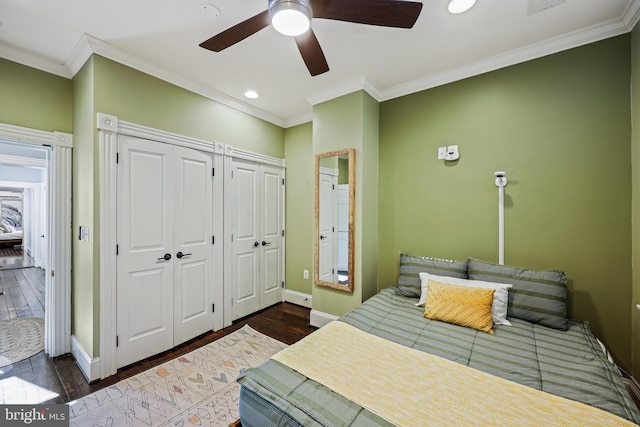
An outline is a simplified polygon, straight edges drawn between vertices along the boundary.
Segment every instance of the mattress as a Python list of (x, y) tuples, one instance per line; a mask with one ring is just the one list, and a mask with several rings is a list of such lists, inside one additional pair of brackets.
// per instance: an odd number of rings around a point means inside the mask
[[(599, 408), (635, 423), (640, 423), (640, 414), (627, 392), (617, 369), (606, 357), (585, 321), (570, 320), (567, 332), (559, 331), (511, 317), (512, 326), (495, 326), (493, 335), (471, 329), (422, 318), (423, 309), (415, 306), (416, 299), (399, 296), (391, 289), (386, 289), (346, 315), (338, 319), (364, 331), (414, 349), (432, 354), (511, 381)], [(239, 407), (242, 425), (246, 427), (276, 425), (324, 426), (387, 426), (391, 423), (274, 360), (269, 360), (259, 367), (243, 372), (237, 381), (241, 384)], [(393, 390), (381, 390), (381, 398)], [(407, 360), (406, 369), (411, 369), (411, 361)]]
[(0, 233), (0, 242), (5, 241), (18, 241), (22, 240), (23, 235), (22, 231), (14, 231), (16, 232), (4, 233)]

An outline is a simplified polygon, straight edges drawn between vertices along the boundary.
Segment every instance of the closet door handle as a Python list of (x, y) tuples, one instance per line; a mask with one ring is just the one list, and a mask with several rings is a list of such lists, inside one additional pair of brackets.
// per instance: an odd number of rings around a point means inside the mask
[(271, 244), (271, 242), (262, 241), (262, 246), (266, 246)]
[(320, 239), (323, 240), (327, 238), (328, 237), (326, 237), (322, 235), (320, 235)]
[(253, 246), (256, 247), (257, 247), (261, 244), (260, 243), (256, 241), (257, 242), (254, 242)]
[(167, 261), (171, 259), (172, 257), (170, 253), (166, 253), (163, 257), (158, 258), (156, 259), (160, 261), (164, 260)]
[(180, 258), (192, 255), (192, 253), (185, 253), (183, 254), (182, 252), (178, 252), (176, 255), (176, 257), (180, 259)]

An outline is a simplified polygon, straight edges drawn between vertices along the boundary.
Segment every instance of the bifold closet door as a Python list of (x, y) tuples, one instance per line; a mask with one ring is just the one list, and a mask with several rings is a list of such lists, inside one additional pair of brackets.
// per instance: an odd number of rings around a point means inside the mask
[(176, 147), (177, 171), (179, 175), (176, 179), (176, 192), (174, 196), (174, 252), (176, 256), (174, 260), (174, 345), (182, 343), (203, 333), (213, 329), (213, 282), (212, 278), (213, 248), (213, 234), (212, 159), (210, 155), (191, 149)]
[(171, 348), (213, 328), (211, 274), (212, 252), (212, 209), (211, 156), (198, 151), (132, 137), (120, 136), (118, 142), (118, 180), (117, 193), (118, 209), (117, 306), (117, 348), (118, 368)]
[(228, 273), (232, 291), (232, 320), (238, 319), (282, 300), (282, 284), (284, 279), (283, 264), (283, 237), (284, 223), (283, 202), (284, 192), (282, 168), (275, 167), (242, 160), (233, 160), (232, 167), (229, 203), (231, 203), (230, 218), (232, 231), (231, 252), (231, 267)]

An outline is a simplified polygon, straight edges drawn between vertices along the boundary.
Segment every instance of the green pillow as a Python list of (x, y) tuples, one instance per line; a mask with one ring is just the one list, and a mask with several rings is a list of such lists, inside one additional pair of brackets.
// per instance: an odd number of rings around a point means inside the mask
[(472, 258), (468, 259), (468, 274), (470, 279), (512, 284), (508, 292), (507, 316), (519, 318), (534, 323), (561, 330), (567, 330), (566, 287), (566, 273), (558, 270), (546, 270), (538, 271), (496, 264)]
[(401, 295), (419, 298), (421, 295), (421, 281), (419, 275), (420, 272), (426, 272), (434, 275), (455, 277), (460, 278), (467, 278), (467, 262), (409, 255), (404, 253), (400, 253), (399, 260), (398, 282), (397, 280), (398, 289), (395, 291)]

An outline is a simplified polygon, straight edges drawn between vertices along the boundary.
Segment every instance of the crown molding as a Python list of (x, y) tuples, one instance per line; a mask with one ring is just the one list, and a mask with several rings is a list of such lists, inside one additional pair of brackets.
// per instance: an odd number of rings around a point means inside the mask
[(365, 77), (361, 77), (346, 84), (306, 99), (312, 106), (363, 89), (379, 102), (385, 101), (418, 92), (524, 62), (616, 36), (632, 31), (640, 19), (640, 0), (632, 0), (621, 17), (607, 22), (515, 50), (433, 75), (384, 89), (379, 88)]
[(66, 67), (62, 65), (41, 57), (0, 44), (0, 57), (29, 67), (67, 78), (72, 78), (73, 76)]
[[(381, 101), (385, 101), (450, 83), (535, 59), (595, 42), (626, 33), (632, 30), (637, 20), (637, 15), (633, 25), (625, 24), (622, 19), (612, 21), (538, 43), (530, 45), (524, 48), (515, 50), (488, 58), (434, 75), (391, 87), (382, 91)], [(640, 3), (634, 0), (635, 5)]]
[[(631, 0), (627, 8), (620, 18), (585, 29), (538, 43), (433, 75), (384, 89), (380, 88), (365, 75), (306, 99), (311, 106), (363, 89), (377, 101), (381, 102), (414, 93), (531, 60), (619, 35), (632, 31), (640, 19), (640, 0)], [(0, 57), (37, 69), (66, 78), (73, 78), (91, 56), (97, 54), (232, 108), (284, 128), (290, 127), (311, 121), (313, 117), (312, 111), (287, 119), (282, 118), (252, 106), (209, 87), (199, 84), (167, 71), (153, 64), (144, 61), (90, 35), (85, 34), (78, 43), (64, 65), (0, 44)]]
[(92, 54), (96, 54), (167, 82), (232, 108), (280, 126), (284, 127), (284, 119), (249, 105), (227, 95), (204, 85), (198, 84), (190, 80), (169, 72), (149, 62), (141, 61), (136, 57), (88, 34), (85, 34), (70, 57), (74, 60), (68, 64), (76, 73)]

